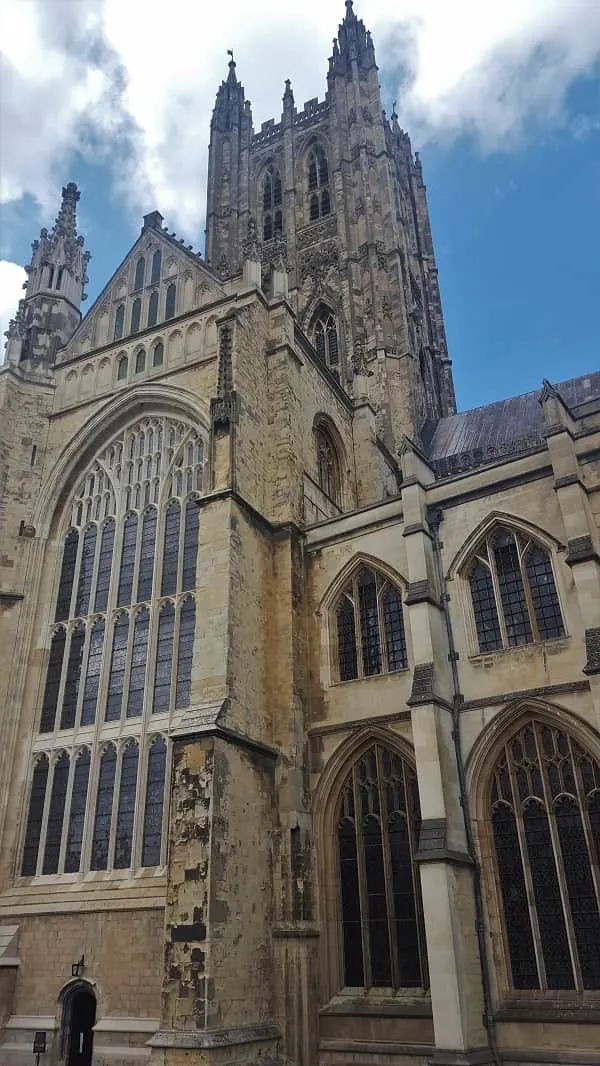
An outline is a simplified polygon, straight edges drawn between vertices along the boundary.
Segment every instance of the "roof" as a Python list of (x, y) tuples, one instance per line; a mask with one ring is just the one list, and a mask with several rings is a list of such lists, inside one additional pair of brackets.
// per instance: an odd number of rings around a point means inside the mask
[[(541, 389), (523, 394), (443, 418), (437, 423), (427, 449), (427, 454), (437, 473), (443, 476), (486, 463), (505, 456), (518, 454), (536, 449), (542, 444), (545, 425), (539, 399)], [(600, 370), (587, 375), (562, 382), (554, 387), (574, 417), (583, 417), (600, 409)]]

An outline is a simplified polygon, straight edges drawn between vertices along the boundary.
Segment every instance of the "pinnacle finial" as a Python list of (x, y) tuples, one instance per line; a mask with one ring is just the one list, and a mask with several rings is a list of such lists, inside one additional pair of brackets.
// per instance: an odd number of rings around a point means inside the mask
[(66, 237), (76, 239), (76, 206), (80, 198), (80, 193), (75, 182), (70, 182), (67, 186), (62, 188), (62, 201), (55, 225), (55, 232), (59, 233)]

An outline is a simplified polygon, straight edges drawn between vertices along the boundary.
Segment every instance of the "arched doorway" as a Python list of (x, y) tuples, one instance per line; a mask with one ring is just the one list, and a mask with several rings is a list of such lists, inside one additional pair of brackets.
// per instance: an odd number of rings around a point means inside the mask
[(63, 1055), (66, 1066), (91, 1066), (92, 1062), (93, 1040), (93, 1029), (96, 1018), (96, 999), (90, 987), (82, 984), (71, 989), (64, 1000), (62, 1041)]

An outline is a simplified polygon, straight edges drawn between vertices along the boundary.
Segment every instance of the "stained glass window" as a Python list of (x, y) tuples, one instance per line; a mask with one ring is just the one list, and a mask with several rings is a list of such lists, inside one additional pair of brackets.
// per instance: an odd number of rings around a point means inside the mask
[(152, 593), (157, 522), (157, 512), (155, 507), (150, 507), (143, 515), (141, 540), (136, 601), (140, 602), (151, 598)]
[(152, 364), (154, 367), (158, 366), (162, 366), (164, 361), (164, 346), (162, 341), (157, 341), (153, 349), (153, 353)]
[(129, 615), (124, 612), (117, 616), (114, 625), (107, 700), (106, 704), (105, 721), (111, 721), (118, 720), (121, 716), (121, 711), (125, 677), (129, 621)]
[(157, 866), (160, 862), (166, 767), (166, 744), (163, 737), (159, 736), (154, 738), (149, 751), (147, 781), (144, 811), (143, 837), (142, 844), (142, 866)]
[(80, 867), (88, 787), (91, 759), (89, 750), (85, 749), (77, 755), (72, 789), (64, 868), (66, 873), (78, 872)]
[(175, 615), (175, 609), (173, 603), (165, 603), (161, 608), (159, 617), (157, 645), (156, 649), (153, 711), (158, 712), (168, 709), (170, 701)]
[(53, 732), (58, 702), (66, 639), (66, 630), (61, 626), (52, 636), (41, 715), (40, 728), (41, 733)]
[(42, 871), (43, 875), (56, 873), (58, 869), (62, 830), (69, 772), (69, 757), (66, 753), (62, 753), (54, 767), (47, 825), (45, 847)]
[(406, 668), (407, 660), (405, 631), (400, 593), (392, 583), (374, 570), (363, 566), (345, 586), (335, 608), (335, 628), (337, 639), (337, 679), (341, 681), (359, 678)]
[(320, 487), (335, 503), (339, 504), (340, 480), (339, 460), (336, 449), (327, 430), (323, 427), (319, 427), (315, 433), (316, 441), (318, 468), (318, 481)]
[(113, 802), (113, 794), (117, 761), (116, 750), (113, 745), (109, 745), (101, 756), (96, 798), (96, 803), (90, 866), (92, 870), (107, 870)]
[(115, 321), (113, 339), (118, 340), (123, 336), (124, 324), (125, 308), (124, 304), (119, 304), (115, 313)]
[(131, 864), (136, 791), (138, 772), (138, 745), (132, 740), (125, 748), (122, 755), (115, 839), (114, 864), (115, 869), (128, 868)]
[(159, 295), (157, 291), (151, 293), (149, 300), (147, 320), (147, 327), (153, 326), (157, 323), (158, 317), (158, 305)]
[(98, 619), (92, 626), (88, 653), (86, 677), (82, 702), (81, 722), (82, 726), (93, 724), (95, 720), (97, 705), (101, 667), (104, 643), (105, 623), (103, 619)]
[(268, 241), (278, 234), (282, 234), (283, 226), (282, 213), (279, 208), (282, 202), (282, 184), (279, 170), (271, 164), (267, 169), (263, 181), (262, 205), (263, 209), (263, 240)]
[(311, 220), (330, 214), (329, 172), (327, 158), (322, 146), (317, 146), (310, 152), (308, 163), (308, 188), (310, 195), (310, 216)]
[(182, 578), (182, 591), (188, 591), (196, 588), (196, 571), (199, 529), (199, 506), (196, 498), (190, 498), (186, 503), (184, 537)]
[(129, 514), (124, 524), (121, 554), (121, 558), (117, 602), (118, 607), (132, 602), (132, 593), (136, 554), (138, 514)]
[(113, 518), (106, 520), (102, 530), (101, 544), (97, 572), (97, 578), (94, 609), (102, 612), (107, 607), (111, 575), (115, 533), (115, 523)]
[(154, 253), (152, 259), (151, 276), (150, 283), (155, 284), (160, 281), (161, 269), (161, 250), (157, 249)]
[(73, 728), (75, 723), (77, 702), (85, 637), (85, 626), (81, 623), (77, 623), (70, 633), (70, 644), (60, 722), (60, 730)]
[(165, 519), (163, 549), (161, 596), (171, 595), (175, 592), (177, 584), (178, 554), (180, 521), (180, 504), (176, 501), (172, 501), (167, 508)]
[(594, 844), (593, 797), (600, 795), (600, 765), (588, 755), (568, 733), (532, 718), (505, 743), (494, 770), (492, 782), (491, 815), (496, 866), (500, 888), (512, 986), (517, 989), (600, 989), (600, 887), (594, 873), (597, 861)]
[(166, 293), (165, 312), (165, 319), (168, 320), (175, 316), (176, 304), (176, 285), (173, 283), (168, 286)]
[(565, 632), (549, 553), (522, 534), (500, 529), (486, 538), (477, 550), (468, 575), (479, 649), (482, 653), (562, 636)]
[(195, 626), (195, 600), (190, 597), (183, 601), (181, 605), (177, 662), (176, 692), (175, 705), (176, 709), (188, 706), (190, 702), (193, 649)]
[(126, 715), (128, 718), (137, 716), (142, 714), (143, 707), (145, 678), (148, 652), (149, 622), (150, 618), (148, 609), (143, 607), (135, 614), (134, 632), (131, 656), (131, 663)]
[(133, 334), (139, 332), (141, 319), (141, 298), (136, 298), (132, 303), (130, 332)]
[(420, 827), (420, 815), (415, 771), (402, 757), (377, 743), (361, 754), (352, 767), (342, 787), (337, 820), (337, 832), (343, 964), (341, 977), (343, 986), (357, 988), (394, 988), (427, 987), (427, 964), (418, 873), (414, 861)]
[(144, 257), (139, 257), (136, 264), (134, 283), (134, 290), (138, 290), (144, 286), (145, 266), (145, 261)]
[(23, 876), (32, 876), (36, 874), (39, 847), (42, 829), (44, 805), (49, 769), (49, 762), (46, 755), (41, 755), (34, 766), (31, 788), (21, 872)]
[(124, 380), (127, 378), (128, 368), (128, 360), (126, 356), (121, 356), (118, 361), (117, 378), (119, 380)]
[(337, 379), (339, 379), (339, 350), (337, 326), (334, 316), (330, 313), (324, 310), (317, 319), (314, 326), (315, 348), (318, 356), (332, 372)]
[(138, 373), (145, 371), (146, 361), (146, 354), (144, 348), (137, 350), (135, 361), (135, 372)]
[(69, 618), (77, 556), (79, 537), (77, 530), (70, 530), (65, 540), (54, 621), (58, 622)]

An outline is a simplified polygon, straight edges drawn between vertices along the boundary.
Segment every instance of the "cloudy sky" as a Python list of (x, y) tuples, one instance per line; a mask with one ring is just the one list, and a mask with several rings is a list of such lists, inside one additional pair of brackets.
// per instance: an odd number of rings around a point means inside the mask
[[(543, 376), (558, 380), (600, 366), (597, 318), (600, 233), (600, 0), (356, 0), (355, 9), (373, 31), (385, 107), (396, 98), (399, 115), (423, 158), (449, 336), (461, 407), (538, 386)], [(202, 249), (208, 128), (216, 87), (226, 72), (227, 48), (235, 48), (238, 73), (252, 102), (255, 126), (280, 112), (284, 78), (291, 77), (297, 105), (323, 92), (331, 40), (344, 13), (343, 0), (253, 0), (251, 18), (247, 1), (161, 0), (0, 0), (0, 331), (18, 301), (30, 244), (42, 225), (52, 225), (63, 183), (73, 179), (81, 186), (80, 226), (91, 254), (89, 296), (93, 300), (136, 236), (143, 212), (159, 207), (170, 227)]]

